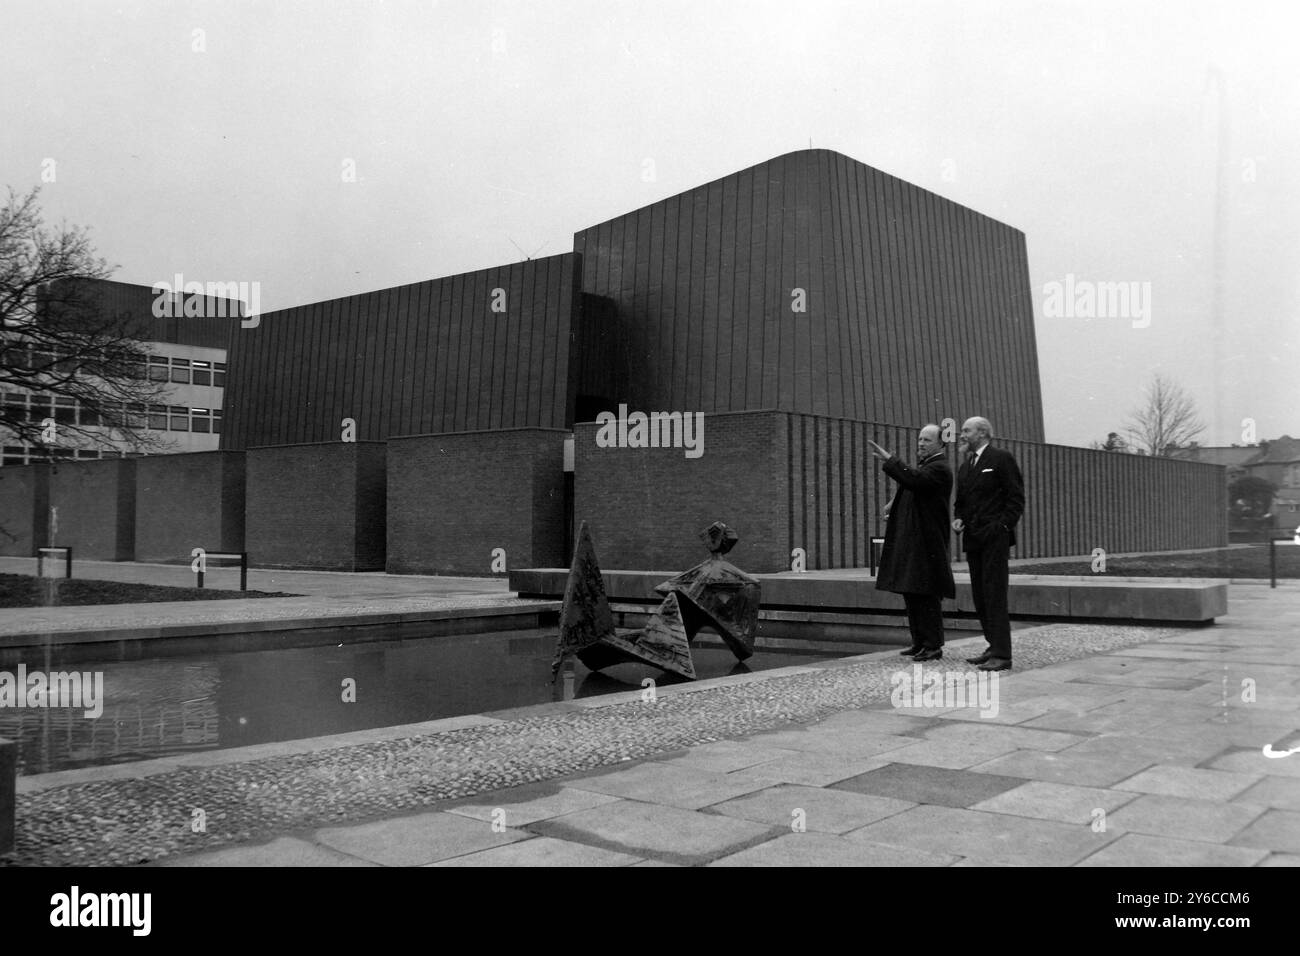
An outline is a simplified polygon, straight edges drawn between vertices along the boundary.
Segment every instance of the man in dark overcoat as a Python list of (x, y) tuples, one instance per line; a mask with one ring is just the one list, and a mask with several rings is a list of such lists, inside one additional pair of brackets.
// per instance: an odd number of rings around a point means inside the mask
[(941, 659), (944, 640), (941, 599), (956, 596), (949, 554), (949, 499), (953, 484), (952, 471), (947, 463), (939, 426), (930, 423), (920, 430), (917, 441), (917, 465), (910, 466), (870, 439), (873, 455), (883, 460), (882, 471), (899, 485), (892, 501), (886, 506), (887, 526), (876, 582), (877, 589), (903, 594), (911, 636), (911, 646), (901, 653), (918, 661)]

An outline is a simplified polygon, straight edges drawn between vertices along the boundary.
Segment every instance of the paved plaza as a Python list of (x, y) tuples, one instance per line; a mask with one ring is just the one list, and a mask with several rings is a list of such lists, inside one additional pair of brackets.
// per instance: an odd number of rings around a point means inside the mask
[[(17, 850), (9, 864), (449, 866), (581, 865), (1274, 866), (1300, 863), (1300, 755), (1266, 757), (1300, 745), (1300, 586), (1232, 585), (1228, 615), (1212, 626), (1180, 629), (1050, 623), (1016, 632), (1016, 670), (1000, 676), (995, 717), (977, 707), (895, 707), (890, 699), (893, 676), (912, 667), (891, 652), (658, 689), (577, 700), (403, 727), (19, 778)], [(923, 665), (925, 672), (973, 672), (961, 658), (983, 646), (976, 638), (950, 642), (944, 660)]]

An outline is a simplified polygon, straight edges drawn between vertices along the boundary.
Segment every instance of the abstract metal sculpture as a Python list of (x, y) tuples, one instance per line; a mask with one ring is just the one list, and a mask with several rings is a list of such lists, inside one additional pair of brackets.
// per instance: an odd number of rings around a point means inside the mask
[(566, 656), (575, 654), (591, 671), (627, 662), (647, 663), (690, 679), (697, 677), (689, 647), (701, 627), (714, 628), (741, 661), (752, 655), (761, 595), (759, 583), (722, 558), (738, 540), (736, 533), (718, 521), (700, 534), (712, 554), (709, 559), (655, 588), (665, 598), (642, 629), (619, 634), (615, 629), (588, 526), (582, 523), (565, 591), (556, 656), (551, 669), (555, 674)]
[(721, 557), (732, 549), (739, 540), (738, 533), (717, 521), (699, 534), (711, 553), (708, 559), (656, 587), (655, 592), (662, 594), (677, 593), (689, 640), (693, 640), (701, 627), (712, 627), (741, 661), (753, 655), (762, 588), (758, 581)]

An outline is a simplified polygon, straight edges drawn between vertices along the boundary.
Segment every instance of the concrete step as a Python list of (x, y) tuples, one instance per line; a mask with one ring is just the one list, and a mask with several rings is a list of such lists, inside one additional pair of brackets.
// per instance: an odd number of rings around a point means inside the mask
[[(1133, 578), (1011, 575), (1008, 597), (1011, 616), (1039, 620), (1078, 619), (1162, 623), (1204, 623), (1227, 613), (1227, 581), (1203, 579)], [(762, 585), (762, 607), (766, 611), (902, 614), (905, 608), (901, 595), (877, 590), (864, 570), (859, 578), (839, 572), (789, 572), (753, 575)], [(611, 601), (657, 602), (652, 588), (674, 576), (676, 572), (628, 571), (603, 571), (606, 592)], [(510, 588), (523, 597), (562, 598), (568, 571), (562, 568), (516, 569), (509, 573)], [(960, 573), (956, 576), (957, 599), (944, 601), (945, 616), (976, 613), (968, 575)]]

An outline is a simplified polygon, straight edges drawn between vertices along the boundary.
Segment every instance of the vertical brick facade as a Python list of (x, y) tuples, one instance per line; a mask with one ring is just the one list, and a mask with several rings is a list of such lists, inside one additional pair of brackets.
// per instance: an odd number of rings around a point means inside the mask
[(0, 555), (13, 556), (32, 556), (36, 548), (47, 545), (49, 494), (49, 466), (45, 464), (32, 464), (23, 466), (11, 466), (0, 469)]
[(599, 425), (586, 423), (575, 426), (575, 527), (587, 520), (602, 568), (633, 570), (684, 570), (708, 556), (697, 534), (714, 521), (721, 520), (738, 531), (741, 541), (728, 558), (744, 570), (759, 573), (789, 569), (788, 494), (786, 414), (774, 412), (705, 414), (703, 455), (687, 459), (683, 448), (601, 448), (595, 443)]
[[(597, 448), (595, 423), (575, 427), (575, 524), (588, 520), (603, 568), (630, 570), (679, 570), (703, 558), (695, 533), (716, 519), (736, 528), (742, 538), (733, 559), (744, 570), (761, 573), (790, 570), (793, 549), (803, 549), (806, 569), (867, 567), (870, 537), (885, 534), (882, 510), (896, 488), (868, 452), (868, 438), (912, 461), (917, 428), (780, 412), (706, 414), (704, 454), (694, 461), (672, 448)], [(1025, 479), (1026, 505), (1013, 557), (1047, 557), (1088, 554), (1098, 547), (1112, 553), (1222, 547), (1227, 543), (1227, 510), (1221, 467), (1012, 440), (994, 439), (1016, 456)], [(954, 473), (960, 457), (952, 444), (947, 450)]]
[(133, 559), (136, 511), (135, 486), (135, 470), (138, 459), (107, 459), (95, 461), (60, 462), (50, 468), (50, 504), (56, 513), (56, 528), (51, 546), (73, 547), (74, 559), (129, 561)]
[(242, 452), (208, 452), (147, 457), (136, 460), (136, 513), (135, 556), (138, 561), (188, 562), (193, 548), (234, 552), (244, 551), (245, 457)]
[(392, 438), (388, 444), (388, 571), (395, 573), (491, 574), (493, 549), (503, 549), (508, 567), (562, 567), (565, 557), (563, 443), (568, 431), (532, 428)]
[(354, 571), (383, 570), (385, 561), (385, 445), (381, 442), (336, 442), (254, 448), (246, 453), (245, 547), (254, 566)]

